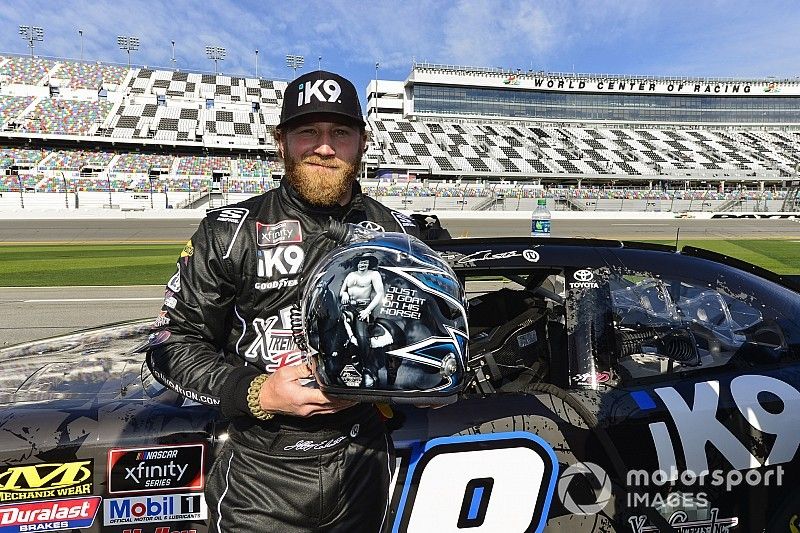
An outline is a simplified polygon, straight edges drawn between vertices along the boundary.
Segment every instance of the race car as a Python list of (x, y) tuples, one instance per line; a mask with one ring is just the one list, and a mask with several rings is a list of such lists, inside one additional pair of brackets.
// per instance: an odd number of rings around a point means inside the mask
[[(458, 402), (431, 410), (402, 404), (384, 408), (397, 452), (388, 532), (511, 532), (800, 531), (800, 294), (794, 281), (733, 259), (694, 248), (595, 240), (502, 238), (442, 240), (430, 243), (452, 267), (469, 295), (469, 384)], [(0, 350), (0, 431), (0, 532), (68, 530), (138, 533), (205, 532), (208, 513), (202, 494), (206, 474), (226, 436), (226, 424), (212, 409), (162, 386), (150, 374), (138, 348), (147, 337), (151, 324), (141, 321)], [(291, 335), (291, 331), (273, 329), (271, 335)]]

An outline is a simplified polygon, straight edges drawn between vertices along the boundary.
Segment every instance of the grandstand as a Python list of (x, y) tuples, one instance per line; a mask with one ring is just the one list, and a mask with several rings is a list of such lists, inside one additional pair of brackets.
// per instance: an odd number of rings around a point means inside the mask
[[(364, 168), (366, 190), (395, 207), (422, 209), (527, 209), (535, 197), (548, 196), (553, 209), (601, 210), (616, 209), (689, 211), (746, 209), (769, 210), (797, 204), (797, 190), (791, 186), (800, 166), (800, 84), (799, 80), (690, 79), (546, 73), (414, 63), (407, 80), (374, 80), (367, 88), (367, 122), (371, 137)], [(198, 206), (197, 198), (211, 200), (214, 194), (252, 195), (269, 189), (283, 172), (271, 134), (278, 121), (286, 81), (0, 54), (0, 167), (6, 175), (0, 179), (0, 191), (30, 194), (57, 192), (115, 193), (103, 201), (110, 206), (148, 203), (142, 193), (173, 194), (166, 204)], [(7, 194), (0, 206), (14, 204)]]
[(368, 114), (381, 170), (432, 176), (465, 176), (539, 180), (552, 183), (608, 183), (620, 181), (651, 186), (654, 182), (669, 181), (750, 183), (781, 182), (795, 175), (800, 164), (800, 82), (796, 80), (743, 80), (647, 78), (514, 71), (422, 64), (415, 64), (405, 83), (378, 80), (369, 84)]

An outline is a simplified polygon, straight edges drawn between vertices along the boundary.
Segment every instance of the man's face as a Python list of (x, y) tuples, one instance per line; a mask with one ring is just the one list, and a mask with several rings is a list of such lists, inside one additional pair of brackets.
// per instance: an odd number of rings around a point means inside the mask
[(366, 260), (360, 260), (357, 264), (358, 271), (362, 272), (367, 270), (369, 266), (369, 261), (365, 259)]
[(279, 140), (279, 148), (284, 161), (287, 179), (303, 199), (314, 205), (322, 206), (345, 205), (350, 199), (353, 183), (357, 177), (365, 144), (365, 136), (359, 128), (334, 122), (317, 121), (292, 125), (281, 134)]

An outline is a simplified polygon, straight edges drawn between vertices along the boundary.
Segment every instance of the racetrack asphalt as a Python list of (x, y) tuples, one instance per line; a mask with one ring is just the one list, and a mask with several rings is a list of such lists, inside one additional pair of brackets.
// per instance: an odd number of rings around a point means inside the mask
[[(72, 332), (113, 322), (156, 317), (163, 298), (163, 286), (135, 286), (131, 287), (70, 287), (0, 288), (0, 347)], [(782, 238), (800, 240), (800, 222), (793, 220), (771, 220), (763, 221), (741, 220), (665, 219), (651, 220), (601, 219), (599, 213), (596, 220), (553, 220), (553, 236), (633, 240), (674, 239), (679, 227), (681, 239), (700, 238), (737, 239)], [(0, 243), (121, 243), (186, 242), (197, 227), (198, 221), (176, 219), (118, 220), (0, 220)], [(444, 211), (438, 215), (454, 237), (524, 236), (529, 234), (529, 223), (523, 219), (449, 219)]]

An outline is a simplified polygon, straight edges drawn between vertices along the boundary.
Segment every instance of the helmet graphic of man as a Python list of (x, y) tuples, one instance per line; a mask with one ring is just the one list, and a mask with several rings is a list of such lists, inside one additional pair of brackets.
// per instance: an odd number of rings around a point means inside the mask
[(377, 379), (377, 369), (370, 344), (370, 329), (369, 324), (372, 318), (372, 312), (382, 301), (385, 293), (383, 281), (377, 269), (378, 260), (373, 254), (364, 254), (356, 260), (355, 269), (345, 277), (339, 294), (341, 303), (344, 309), (344, 320), (350, 343), (361, 348), (364, 355), (364, 386), (371, 387)]

